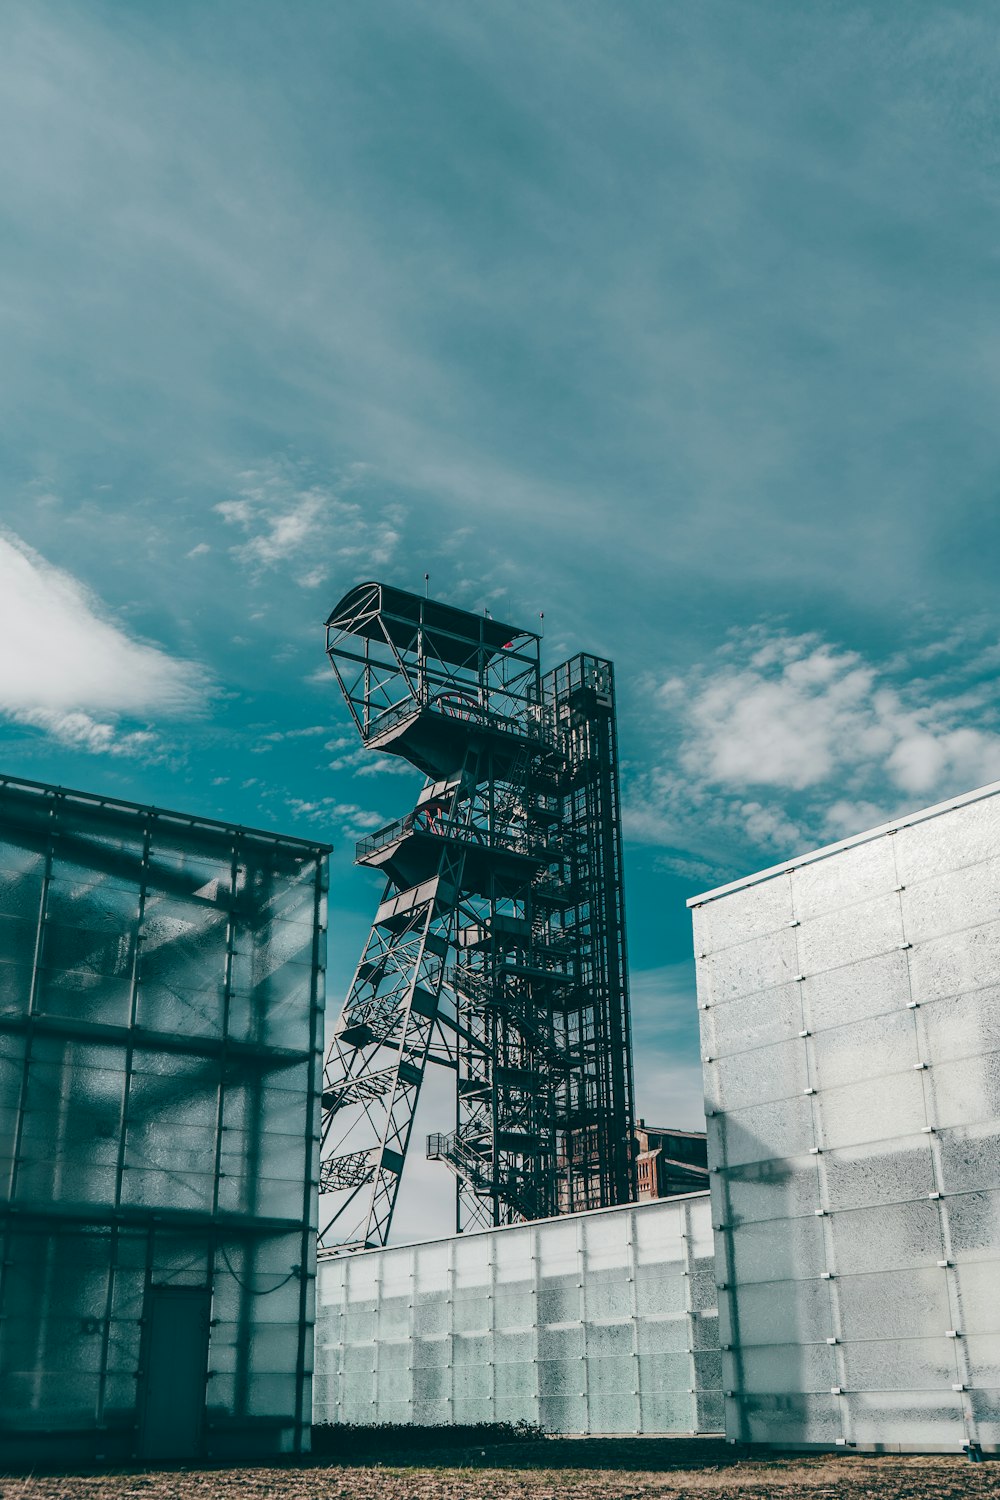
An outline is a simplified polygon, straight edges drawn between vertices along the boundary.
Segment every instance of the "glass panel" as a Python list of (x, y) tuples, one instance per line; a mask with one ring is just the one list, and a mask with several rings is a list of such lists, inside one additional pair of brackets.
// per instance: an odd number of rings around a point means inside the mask
[(724, 1400), (721, 1394), (698, 1392), (695, 1397), (695, 1410), (690, 1431), (709, 1434), (723, 1432), (725, 1423), (724, 1414)]
[(802, 1027), (802, 1005), (801, 986), (791, 982), (758, 994), (751, 994), (724, 1004), (713, 1005), (701, 1014), (703, 1050), (716, 1057), (744, 1051), (794, 1037)]
[(814, 1216), (778, 1223), (741, 1223), (731, 1236), (736, 1284), (787, 1279), (815, 1278), (825, 1269), (827, 1260), (822, 1223)]
[[(802, 921), (799, 933), (802, 972), (808, 974), (853, 963), (899, 948), (903, 935), (898, 896), (891, 890), (896, 881), (892, 875), (884, 873), (882, 877), (887, 888), (886, 894), (830, 911), (825, 915)], [(829, 881), (840, 862), (830, 861), (830, 869), (825, 873)]]
[(553, 1327), (540, 1327), (538, 1331), (538, 1356), (540, 1360), (576, 1360), (583, 1357), (585, 1350), (584, 1324), (580, 1323), (569, 1326)]
[(937, 1268), (896, 1272), (881, 1272), (876, 1275), (838, 1276), (837, 1283), (843, 1336), (846, 1340), (916, 1338), (938, 1332), (942, 1335), (952, 1326), (946, 1281)]
[(706, 1095), (727, 1110), (740, 1109), (764, 1099), (781, 1099), (800, 1094), (808, 1084), (805, 1049), (800, 1040), (796, 1040), (759, 1048), (749, 1052), (719, 1059), (706, 1067)]
[(964, 1333), (991, 1334), (1000, 1333), (1000, 1265), (994, 1260), (959, 1264), (955, 1273), (958, 1284), (959, 1326)]
[(995, 1452), (1000, 1445), (1000, 1389), (990, 1390), (971, 1390), (967, 1396), (978, 1441)]
[(489, 1252), (489, 1238), (486, 1234), (467, 1237), (459, 1237), (453, 1241), (454, 1269), (454, 1284), (456, 1288), (476, 1287), (489, 1288), (491, 1281), (491, 1276)]
[(685, 1391), (661, 1391), (647, 1389), (644, 1384), (641, 1396), (642, 1431), (647, 1435), (660, 1433), (664, 1434), (685, 1433), (695, 1430), (694, 1398)]
[(840, 1402), (842, 1398), (831, 1395), (779, 1395), (754, 1396), (741, 1402), (747, 1438), (752, 1442), (779, 1444), (795, 1442), (831, 1445), (844, 1433)]
[(1000, 844), (1000, 798), (986, 797), (900, 830), (893, 836), (899, 881), (909, 885), (953, 869), (993, 858)]
[(496, 1395), (508, 1398), (521, 1395), (534, 1396), (538, 1391), (538, 1366), (536, 1362), (520, 1362), (498, 1363), (494, 1369)]
[(731, 1218), (742, 1226), (743, 1222), (796, 1217), (813, 1213), (820, 1202), (817, 1158), (806, 1156), (795, 1160), (772, 1159), (766, 1162), (755, 1163), (727, 1172), (726, 1179)]
[(929, 1071), (931, 1110), (929, 1118), (934, 1125), (944, 1126), (970, 1124), (996, 1119), (1000, 1113), (1000, 1053), (991, 1053), (957, 1061), (934, 1065)]
[(412, 1362), (414, 1369), (426, 1367), (445, 1367), (450, 1363), (451, 1341), (446, 1338), (418, 1338), (413, 1339), (413, 1353)]
[[(491, 1326), (492, 1302), (486, 1295), (477, 1297), (455, 1296), (452, 1308), (453, 1327), (456, 1331), (469, 1332), (480, 1330), (487, 1330)], [(500, 1326), (500, 1317), (509, 1316), (509, 1310), (505, 1302), (498, 1317), (498, 1326)]]
[(35, 960), (37, 928), (37, 917), (14, 917), (0, 913), (0, 952), (6, 961), (30, 972)]
[(848, 1274), (878, 1269), (890, 1270), (931, 1265), (944, 1255), (940, 1214), (937, 1203), (926, 1201), (884, 1205), (872, 1209), (839, 1211), (832, 1214), (829, 1220), (833, 1243), (833, 1266), (839, 1273)]
[[(135, 946), (135, 930), (109, 931), (105, 928), (91, 930), (76, 926), (66, 926), (47, 921), (43, 928), (39, 962), (49, 970), (77, 970), (85, 974), (128, 979), (132, 974)], [(0, 948), (14, 961), (29, 962), (34, 943), (34, 924), (19, 923), (17, 935), (8, 930), (13, 924), (1, 918), (5, 928), (0, 933)]]
[(915, 1014), (920, 1038), (920, 1055), (930, 1062), (940, 1064), (947, 1061), (1000, 1051), (1000, 988), (990, 988), (949, 997), (930, 1003), (921, 1004)]
[(581, 1233), (579, 1220), (568, 1220), (563, 1222), (555, 1221), (539, 1225), (537, 1232), (537, 1252), (540, 1269), (543, 1275), (567, 1276), (571, 1274), (579, 1279)]
[(682, 1264), (684, 1257), (684, 1242), (681, 1236), (685, 1228), (684, 1214), (681, 1205), (663, 1200), (644, 1206), (633, 1214), (633, 1252), (636, 1265), (640, 1267), (661, 1264)]
[[(92, 876), (86, 880), (53, 878), (48, 885), (46, 904), (46, 922), (56, 928), (78, 928), (116, 937), (134, 927), (138, 920), (139, 894), (137, 887), (115, 886), (103, 881), (94, 881)], [(39, 908), (38, 900), (21, 898), (25, 916), (36, 916)]]
[(497, 1332), (494, 1336), (494, 1358), (496, 1363), (522, 1363), (532, 1360), (536, 1351), (536, 1332), (531, 1328), (521, 1332)]
[(822, 1143), (828, 1147), (892, 1139), (908, 1134), (918, 1134), (927, 1118), (921, 1072), (911, 1071), (823, 1092), (817, 1101)]
[(815, 1142), (812, 1106), (809, 1098), (801, 1096), (750, 1107), (726, 1114), (721, 1123), (721, 1159), (730, 1166), (768, 1159), (772, 1156), (793, 1157), (805, 1154)]
[(586, 1402), (582, 1392), (579, 1396), (565, 1395), (541, 1398), (538, 1403), (538, 1421), (549, 1431), (554, 1433), (579, 1434), (588, 1431), (587, 1422)]
[(993, 858), (908, 885), (900, 895), (908, 940), (916, 943), (992, 920), (1000, 906), (1000, 859)]
[(686, 1229), (686, 1241), (689, 1252), (695, 1255), (714, 1260), (715, 1244), (710, 1202), (705, 1196), (687, 1198), (685, 1203), (676, 1205), (676, 1210), (683, 1213)]
[(820, 1032), (813, 1038), (812, 1047), (816, 1070), (815, 1084), (820, 1088), (827, 1089), (869, 1078), (880, 1078), (887, 1074), (902, 1071), (919, 1060), (914, 1020), (910, 1011), (903, 1009), (866, 1020)]
[(717, 1292), (714, 1256), (710, 1261), (696, 1260), (689, 1278), (691, 1306), (695, 1314), (717, 1308)]
[(782, 874), (732, 892), (721, 901), (708, 902), (692, 911), (696, 952), (707, 952), (741, 943), (760, 934), (773, 932), (785, 928), (793, 916), (791, 886), (788, 874)]
[(891, 843), (885, 839), (875, 839), (837, 852), (835, 856), (803, 864), (791, 873), (791, 887), (795, 905), (795, 915), (804, 922), (820, 915), (843, 908), (857, 908), (859, 924), (865, 921), (864, 914), (874, 898), (892, 893), (897, 882)]
[(509, 1231), (493, 1238), (495, 1276), (497, 1283), (530, 1283), (534, 1276), (534, 1232), (528, 1228)]
[(695, 1376), (694, 1383), (696, 1389), (720, 1389), (722, 1382), (722, 1354), (717, 1348), (696, 1350), (693, 1355)]
[(456, 1334), (452, 1346), (452, 1358), (456, 1367), (461, 1366), (477, 1365), (484, 1368), (491, 1364), (492, 1348), (492, 1341), (488, 1334), (473, 1335), (463, 1334)]
[(878, 1340), (843, 1344), (843, 1352), (846, 1388), (858, 1391), (914, 1391), (924, 1389), (947, 1390), (950, 1384), (958, 1380), (955, 1341), (939, 1336), (935, 1338), (908, 1338), (897, 1341)]
[(1000, 1392), (1000, 1337), (996, 1334), (982, 1334), (971, 1330), (963, 1339), (971, 1379), (974, 1385), (980, 1387), (991, 1387)]
[(589, 1324), (586, 1329), (586, 1352), (589, 1359), (602, 1359), (614, 1356), (632, 1358), (634, 1338), (634, 1325), (631, 1320), (623, 1323)]
[(870, 1145), (825, 1151), (822, 1158), (828, 1203), (832, 1209), (853, 1208), (924, 1197), (936, 1188), (930, 1137), (919, 1136), (913, 1139), (897, 1141), (890, 1146)]
[(214, 975), (209, 971), (200, 987), (193, 984), (197, 977), (194, 973), (180, 975), (180, 979), (190, 981), (193, 987), (187, 987), (163, 971), (167, 965), (161, 964), (159, 978), (144, 970), (140, 975), (136, 1007), (137, 1024), (153, 1032), (168, 1032), (190, 1037), (222, 1037), (224, 1026), (225, 993), (224, 974), (220, 965)]
[[(619, 1274), (615, 1277), (599, 1273), (593, 1273), (587, 1277), (583, 1290), (583, 1298), (587, 1319), (615, 1319), (629, 1316), (632, 1310), (632, 1288), (630, 1283)], [(568, 1291), (566, 1319), (579, 1317), (579, 1292)]]
[(618, 1434), (635, 1433), (640, 1430), (639, 1401), (638, 1392), (614, 1395), (596, 1394), (591, 1390), (588, 1402), (588, 1427), (592, 1434)]
[[(493, 1301), (495, 1324), (496, 1328), (523, 1328), (534, 1327), (537, 1319), (536, 1297), (528, 1293), (506, 1293), (498, 1291)], [(579, 1316), (579, 1311), (574, 1314), (571, 1310), (567, 1316)], [(574, 1301), (570, 1307), (578, 1305)], [(556, 1321), (550, 1318), (545, 1321)]]
[(859, 1444), (875, 1444), (896, 1443), (922, 1450), (929, 1448), (959, 1449), (965, 1440), (962, 1399), (959, 1393), (877, 1391), (869, 1393), (851, 1393), (844, 1397), (854, 1441)]
[(832, 1385), (838, 1384), (836, 1349), (824, 1343), (784, 1344), (745, 1349), (726, 1357), (731, 1366), (733, 1383), (744, 1392), (754, 1394), (791, 1392), (828, 1393)]
[(448, 1332), (450, 1309), (443, 1296), (426, 1296), (415, 1301), (412, 1311), (414, 1333), (423, 1335)]
[(414, 1402), (449, 1400), (451, 1393), (451, 1369), (445, 1366), (426, 1365), (414, 1367), (412, 1374), (412, 1385)]
[(662, 1318), (643, 1317), (637, 1321), (637, 1339), (640, 1355), (658, 1355), (664, 1353), (686, 1353), (690, 1347), (690, 1325), (686, 1318)]
[(910, 997), (909, 975), (906, 952), (893, 951), (858, 962), (850, 961), (842, 967), (810, 975), (803, 987), (803, 1002), (806, 1027), (817, 1033), (829, 1027), (839, 1027), (867, 1017), (904, 1009)]
[(630, 1215), (626, 1213), (600, 1214), (580, 1221), (584, 1227), (584, 1264), (586, 1273), (609, 1269), (619, 1273), (630, 1257), (629, 1245)]
[(738, 1297), (739, 1339), (741, 1346), (819, 1342), (834, 1334), (829, 1282), (800, 1282), (795, 1283), (764, 1283), (743, 1287)]
[[(409, 1332), (411, 1327), (411, 1309), (408, 1297), (395, 1297), (383, 1296), (378, 1303), (378, 1337), (389, 1339), (401, 1337)], [(440, 1333), (445, 1331), (443, 1327), (428, 1329), (418, 1326), (422, 1319), (418, 1320), (414, 1309), (413, 1327), (415, 1331), (422, 1333)]]
[(720, 1004), (739, 996), (754, 993), (786, 983), (798, 972), (796, 936), (793, 929), (785, 927), (761, 936), (756, 936), (735, 946), (713, 952), (704, 964), (701, 972), (706, 975), (712, 1004)]
[(1000, 967), (1000, 922), (995, 921), (978, 927), (954, 932), (915, 946), (910, 955), (911, 978), (914, 998), (924, 1002), (938, 999), (960, 992), (994, 986)]
[(686, 1349), (669, 1352), (647, 1352), (640, 1354), (638, 1362), (640, 1385), (642, 1391), (672, 1391), (686, 1394), (693, 1383), (691, 1356)]

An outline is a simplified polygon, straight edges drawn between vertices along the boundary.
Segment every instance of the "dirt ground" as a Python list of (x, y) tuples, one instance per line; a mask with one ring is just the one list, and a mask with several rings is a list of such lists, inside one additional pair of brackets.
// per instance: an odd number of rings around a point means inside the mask
[(840, 1500), (944, 1500), (969, 1496), (1000, 1497), (1000, 1461), (972, 1464), (962, 1455), (919, 1457), (857, 1454), (750, 1458), (721, 1442), (673, 1440), (547, 1440), (489, 1449), (393, 1456), (392, 1464), (318, 1462), (288, 1467), (17, 1477), (0, 1477), (0, 1500), (565, 1500), (760, 1500), (831, 1497)]

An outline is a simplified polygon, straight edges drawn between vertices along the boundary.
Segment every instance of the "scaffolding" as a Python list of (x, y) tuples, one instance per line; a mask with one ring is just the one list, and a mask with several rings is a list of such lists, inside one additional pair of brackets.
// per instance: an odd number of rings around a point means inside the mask
[(612, 663), (581, 654), (542, 677), (538, 634), (373, 581), (357, 586), (340, 601), (327, 621), (326, 651), (364, 745), (408, 761), (427, 778), (411, 812), (358, 843), (356, 862), (385, 875), (385, 887), (328, 1052), (324, 1081), (321, 1242), (328, 1249), (386, 1244), (421, 1085), (428, 1063), (448, 1068), (455, 1078), (455, 1129), (428, 1137), (427, 1155), (448, 1165), (456, 1178), (456, 1229), (489, 1227), (630, 1201), (632, 1092), (613, 670)]

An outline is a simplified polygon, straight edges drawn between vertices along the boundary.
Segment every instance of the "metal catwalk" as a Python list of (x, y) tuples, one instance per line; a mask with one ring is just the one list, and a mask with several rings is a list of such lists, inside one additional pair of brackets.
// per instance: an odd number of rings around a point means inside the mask
[(411, 813), (359, 842), (356, 862), (385, 874), (385, 888), (328, 1053), (324, 1086), (321, 1239), (326, 1248), (386, 1244), (425, 1067), (435, 1062), (455, 1077), (456, 1128), (428, 1139), (428, 1155), (451, 1168), (457, 1183), (456, 1228), (487, 1227), (624, 1202), (631, 1198), (632, 1089), (613, 670), (610, 662), (579, 655), (542, 677), (538, 634), (373, 581), (355, 587), (339, 602), (327, 621), (327, 652), (364, 745), (409, 760), (427, 779)]

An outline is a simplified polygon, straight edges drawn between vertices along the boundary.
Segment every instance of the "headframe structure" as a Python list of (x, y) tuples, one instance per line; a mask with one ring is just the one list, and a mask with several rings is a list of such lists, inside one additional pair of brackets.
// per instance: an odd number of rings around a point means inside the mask
[(456, 1230), (487, 1227), (631, 1201), (633, 1100), (613, 666), (607, 661), (581, 654), (542, 676), (539, 634), (373, 581), (356, 586), (336, 605), (326, 624), (326, 651), (364, 745), (410, 762), (427, 779), (412, 811), (358, 843), (355, 862), (382, 873), (387, 881), (325, 1062), (321, 1174), (321, 1247), (330, 1251), (386, 1244), (425, 1069), (432, 1063), (455, 1075), (455, 1128), (428, 1138), (427, 1155), (448, 1165), (456, 1179)]

